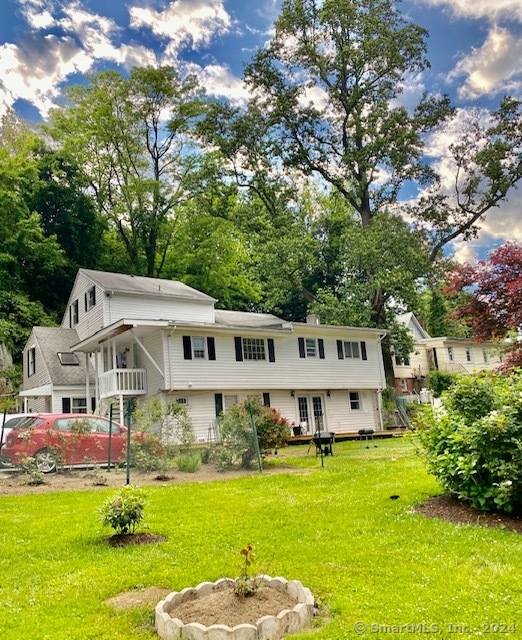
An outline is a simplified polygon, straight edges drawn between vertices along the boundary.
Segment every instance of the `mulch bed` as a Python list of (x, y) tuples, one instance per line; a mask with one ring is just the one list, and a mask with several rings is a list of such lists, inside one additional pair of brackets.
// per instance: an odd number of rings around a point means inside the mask
[(428, 517), (443, 519), (450, 522), (458, 524), (469, 524), (500, 528), (522, 534), (522, 517), (499, 513), (491, 513), (475, 509), (463, 503), (448, 495), (442, 495), (433, 497), (424, 503), (416, 507), (416, 511), (423, 514)]
[(113, 535), (107, 539), (110, 546), (115, 547), (122, 547), (134, 545), (138, 545), (156, 543), (166, 541), (166, 537), (158, 534), (146, 533), (131, 533), (127, 534), (117, 534)]

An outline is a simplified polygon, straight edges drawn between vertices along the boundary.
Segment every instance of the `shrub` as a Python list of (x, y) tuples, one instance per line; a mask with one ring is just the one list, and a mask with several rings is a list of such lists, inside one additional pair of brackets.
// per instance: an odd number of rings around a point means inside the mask
[(200, 454), (201, 458), (201, 462), (204, 464), (208, 464), (210, 462), (211, 456), (211, 449), (207, 447), (206, 447), (202, 449), (201, 448)]
[(144, 515), (145, 497), (143, 490), (139, 487), (131, 485), (127, 485), (112, 497), (107, 499), (101, 506), (99, 510), (101, 521), (105, 525), (111, 526), (117, 534), (123, 534), (134, 533), (138, 524), (142, 521)]
[(188, 407), (176, 402), (166, 403), (158, 398), (153, 398), (140, 403), (137, 407), (134, 414), (139, 429), (143, 432), (151, 432), (156, 434), (161, 442), (165, 444), (171, 444), (175, 443), (180, 444), (183, 448), (187, 448), (193, 445), (196, 441), (194, 429)]
[(442, 396), (443, 407), (437, 410), (425, 406), (416, 419), (417, 437), (429, 472), (433, 474), (444, 488), (463, 500), (470, 502), (473, 507), (489, 511), (522, 512), (522, 376), (519, 372), (508, 378), (489, 374), (478, 376), (464, 377)]
[(264, 406), (258, 399), (254, 399), (235, 404), (224, 412), (220, 426), (221, 444), (216, 451), (216, 460), (219, 468), (223, 468), (239, 466), (250, 469), (256, 458), (256, 447), (251, 422), (251, 409), (258, 436), (259, 449), (263, 457), (272, 449), (276, 450), (284, 445), (290, 435), (290, 424), (277, 410)]
[(430, 371), (427, 377), (429, 387), (434, 397), (439, 398), (443, 392), (449, 389), (458, 379), (458, 374), (452, 372), (435, 369)]
[(158, 436), (144, 433), (139, 433), (131, 437), (130, 452), (130, 465), (138, 469), (147, 472), (153, 472), (157, 471), (164, 472), (169, 466), (166, 447), (160, 441)]
[(189, 453), (181, 455), (175, 460), (175, 462), (179, 470), (183, 472), (194, 473), (199, 469), (201, 462), (201, 456), (197, 453)]

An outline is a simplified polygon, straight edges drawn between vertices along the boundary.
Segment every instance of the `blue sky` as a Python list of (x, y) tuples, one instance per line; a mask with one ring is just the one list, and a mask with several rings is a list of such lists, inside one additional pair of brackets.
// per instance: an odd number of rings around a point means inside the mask
[[(43, 120), (59, 98), (64, 85), (81, 81), (86, 74), (109, 68), (127, 70), (136, 65), (170, 64), (196, 73), (209, 94), (227, 98), (240, 105), (248, 96), (242, 82), (242, 68), (256, 49), (268, 42), (281, 0), (0, 0), (0, 114), (12, 106), (24, 117), (33, 121)], [(428, 56), (433, 68), (409, 80), (404, 90), (404, 100), (414, 102), (423, 90), (449, 93), (459, 109), (459, 118), (465, 120), (470, 111), (494, 107), (506, 92), (522, 99), (522, 0), (402, 0), (402, 12), (430, 31)], [(507, 239), (522, 241), (522, 188), (512, 194), (508, 203), (490, 213), (477, 240), (455, 245), (456, 256), (460, 261), (472, 260)], [(444, 170), (444, 149), (451, 141), (452, 131), (445, 131), (433, 140), (434, 158), (438, 154)]]

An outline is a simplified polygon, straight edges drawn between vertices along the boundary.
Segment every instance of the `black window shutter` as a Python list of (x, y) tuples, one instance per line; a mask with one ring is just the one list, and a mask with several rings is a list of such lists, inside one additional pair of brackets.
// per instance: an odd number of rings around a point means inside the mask
[(324, 341), (323, 339), (318, 339), (318, 346), (320, 360), (325, 358)]
[(263, 405), (269, 407), (270, 407), (270, 393), (266, 392), (263, 392)]
[(72, 317), (73, 317), (72, 312), (72, 304), (69, 308), (69, 318), (70, 328), (74, 327), (73, 326), (73, 324)]
[(216, 360), (215, 341), (214, 337), (207, 337), (207, 343), (208, 359), (211, 360)]
[(241, 337), (240, 337), (235, 337), (234, 339), (235, 343), (236, 361), (243, 361), (242, 339)]
[(88, 309), (88, 294), (87, 291), (84, 295), (84, 299), (85, 311), (89, 310)]
[(343, 344), (341, 340), (337, 340), (337, 346), (338, 358), (340, 359), (344, 359), (343, 346)]
[(216, 417), (219, 417), (223, 411), (223, 395), (220, 393), (216, 393), (215, 396), (215, 409)]
[(96, 408), (96, 399), (95, 397), (91, 397), (91, 412), (94, 413)]
[(298, 338), (299, 352), (299, 356), (300, 358), (304, 358), (306, 357), (305, 348), (305, 343), (304, 338), (300, 337)]
[(92, 293), (92, 306), (95, 306), (96, 304), (96, 288), (97, 287), (93, 286)]
[(268, 343), (268, 348), (269, 362), (275, 362), (275, 353), (274, 340), (270, 338), (269, 337), (267, 341)]
[(192, 353), (191, 340), (190, 336), (183, 336), (183, 343), (184, 359), (192, 359)]
[(368, 359), (367, 356), (366, 343), (365, 341), (361, 341), (360, 346), (361, 344), (361, 356), (362, 360), (366, 360)]
[(69, 398), (62, 398), (62, 413), (71, 413), (71, 399)]

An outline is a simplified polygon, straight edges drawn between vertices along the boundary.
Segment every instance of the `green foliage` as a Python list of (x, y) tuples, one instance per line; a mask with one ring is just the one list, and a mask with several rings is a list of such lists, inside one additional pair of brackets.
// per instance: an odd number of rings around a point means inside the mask
[(99, 510), (100, 518), (103, 524), (111, 527), (115, 530), (116, 534), (125, 534), (134, 533), (144, 516), (144, 510), (146, 502), (144, 492), (140, 487), (132, 485), (127, 485), (113, 496), (109, 498), (100, 506)]
[(131, 436), (130, 451), (130, 462), (131, 466), (143, 471), (150, 472), (158, 471), (159, 472), (165, 472), (169, 465), (166, 447), (155, 434), (139, 433)]
[(248, 544), (240, 553), (243, 559), (243, 563), (239, 577), (235, 580), (234, 593), (241, 597), (249, 597), (254, 596), (258, 588), (258, 585), (255, 580), (251, 568), (255, 560), (252, 544)]
[(26, 457), (20, 461), (20, 466), (23, 472), (27, 478), (27, 484), (32, 486), (36, 486), (44, 484), (44, 474), (36, 468), (34, 457)]
[(427, 380), (429, 387), (434, 397), (439, 398), (443, 392), (447, 390), (459, 379), (459, 375), (453, 372), (452, 372), (435, 369), (428, 372)]
[(478, 376), (462, 377), (442, 396), (443, 410), (425, 407), (416, 417), (417, 435), (429, 472), (433, 474), (445, 489), (455, 494), (459, 499), (470, 502), (472, 506), (489, 511), (522, 512), (522, 373), (518, 372), (509, 378), (491, 374)]
[(234, 404), (223, 413), (220, 428), (221, 442), (216, 451), (216, 458), (219, 468), (239, 467), (248, 468), (252, 466), (256, 458), (256, 447), (251, 422), (251, 414), (257, 429), (259, 449), (262, 456), (266, 455), (270, 450), (276, 450), (283, 446), (291, 435), (289, 422), (277, 410), (264, 406), (258, 398)]
[(149, 398), (137, 405), (134, 414), (138, 428), (143, 433), (156, 434), (161, 442), (165, 444), (179, 444), (184, 448), (188, 448), (196, 442), (196, 438), (190, 413), (187, 407), (176, 402), (166, 403), (158, 398)]
[(187, 453), (181, 455), (175, 459), (175, 463), (179, 470), (183, 472), (191, 473), (195, 473), (199, 468), (201, 464), (201, 457), (198, 451), (193, 453)]

